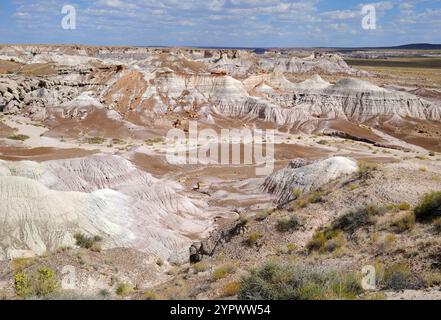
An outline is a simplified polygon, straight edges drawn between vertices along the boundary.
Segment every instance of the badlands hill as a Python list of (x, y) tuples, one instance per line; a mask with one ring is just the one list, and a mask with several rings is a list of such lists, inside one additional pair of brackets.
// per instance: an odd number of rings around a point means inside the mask
[[(316, 270), (329, 282), (329, 275), (342, 274), (355, 280), (364, 265), (375, 265), (383, 276), (376, 292), (384, 298), (431, 298), (439, 296), (440, 275), (439, 211), (441, 131), (441, 92), (439, 86), (406, 75), (387, 75), (352, 68), (338, 54), (312, 51), (273, 50), (260, 54), (247, 50), (62, 46), (30, 46), (0, 46), (0, 298), (20, 298), (13, 280), (16, 274), (31, 275), (43, 266), (53, 269), (58, 277), (66, 266), (74, 266), (78, 276), (74, 299), (87, 294), (94, 298), (198, 298), (258, 298), (259, 288), (249, 287), (262, 264), (272, 262), (269, 268), (285, 268), (284, 264), (293, 264), (296, 269)], [(167, 132), (174, 127), (188, 131), (190, 121), (197, 121), (199, 128), (220, 129), (275, 129), (274, 139), (244, 141), (243, 145), (274, 144), (273, 172), (263, 176), (257, 174), (258, 164), (170, 163), (165, 154), (187, 146), (199, 152), (205, 151), (206, 145), (192, 139), (181, 145), (166, 139)], [(337, 292), (320, 292), (322, 298), (371, 298), (373, 292), (357, 291), (344, 296)], [(436, 210), (423, 220), (419, 214), (424, 203)], [(53, 299), (70, 293), (61, 290), (52, 293)]]
[[(88, 132), (93, 135), (109, 136), (113, 135), (148, 137), (150, 132), (145, 127), (163, 129), (179, 126), (185, 127), (188, 120), (197, 119), (210, 125), (217, 122), (212, 117), (233, 117), (244, 122), (265, 122), (292, 132), (324, 132), (328, 130), (342, 131), (362, 139), (373, 138), (370, 132), (355, 132), (348, 122), (368, 125), (380, 130), (392, 122), (396, 126), (404, 127), (414, 121), (437, 121), (441, 119), (440, 103), (433, 99), (429, 101), (411, 93), (382, 88), (367, 81), (354, 78), (368, 74), (350, 68), (337, 54), (314, 53), (306, 58), (271, 52), (260, 56), (250, 51), (229, 50), (66, 47), (5, 46), (0, 48), (0, 57), (7, 76), (0, 77), (0, 110), (7, 114), (25, 114), (35, 120), (44, 122), (50, 129), (48, 136), (78, 137)], [(341, 77), (334, 84), (324, 80), (315, 73)], [(307, 80), (295, 82), (287, 79), (299, 74), (306, 74)], [(377, 136), (374, 142), (381, 141)], [(416, 133), (409, 132), (410, 137)]]

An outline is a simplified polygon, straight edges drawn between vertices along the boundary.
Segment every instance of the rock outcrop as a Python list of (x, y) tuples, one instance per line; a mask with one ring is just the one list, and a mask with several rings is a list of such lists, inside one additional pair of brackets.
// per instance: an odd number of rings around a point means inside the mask
[(333, 157), (328, 159), (312, 162), (308, 162), (302, 159), (298, 159), (293, 161), (285, 168), (274, 173), (266, 178), (262, 186), (265, 191), (275, 195), (277, 204), (282, 204), (295, 199), (294, 190), (301, 193), (305, 193), (316, 190), (328, 183), (344, 175), (355, 173), (358, 169), (358, 165), (354, 160), (343, 157)]

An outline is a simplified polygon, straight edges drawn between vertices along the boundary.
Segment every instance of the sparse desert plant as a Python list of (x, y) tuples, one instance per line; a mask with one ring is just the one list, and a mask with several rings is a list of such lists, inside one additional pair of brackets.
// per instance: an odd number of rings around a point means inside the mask
[(385, 212), (385, 209), (374, 205), (368, 205), (349, 212), (341, 216), (335, 220), (332, 224), (332, 229), (339, 229), (351, 233), (362, 227), (371, 225), (375, 223), (375, 217)]
[(240, 282), (235, 281), (225, 285), (222, 289), (221, 297), (229, 297), (236, 296), (240, 291)]
[(401, 203), (398, 205), (398, 209), (401, 211), (407, 211), (411, 209), (411, 205), (408, 203), (407, 203), (403, 202), (405, 203)]
[(54, 270), (46, 267), (40, 267), (37, 271), (30, 274), (22, 272), (19, 273), (14, 276), (14, 288), (17, 295), (23, 298), (27, 298), (32, 296), (41, 297), (45, 297), (53, 293), (58, 289), (59, 285), (59, 281)]
[(102, 137), (89, 137), (84, 139), (84, 143), (90, 144), (94, 144), (98, 145), (103, 144), (106, 140)]
[(23, 298), (30, 296), (32, 293), (32, 287), (31, 280), (27, 274), (23, 272), (20, 272), (14, 276), (14, 285), (15, 293), (19, 296)]
[(339, 248), (343, 246), (345, 242), (345, 238), (342, 231), (338, 230), (329, 229), (327, 230), (319, 230), (315, 232), (311, 240), (307, 244), (307, 250), (310, 252), (318, 252), (323, 253), (332, 252)]
[(376, 171), (378, 171), (378, 165), (362, 161), (358, 161), (358, 173), (359, 179), (366, 179), (372, 176), (372, 174)]
[(300, 223), (297, 217), (293, 215), (291, 215), (291, 216), (279, 219), (277, 222), (276, 229), (280, 232), (287, 232), (297, 228), (300, 226)]
[(258, 245), (258, 241), (264, 236), (261, 233), (257, 232), (253, 232), (249, 234), (246, 239), (245, 242), (249, 247), (253, 247)]
[(308, 199), (308, 202), (312, 204), (314, 204), (318, 203), (323, 202), (323, 198), (324, 194), (323, 191), (319, 190), (315, 191), (314, 191)]
[(356, 274), (349, 272), (326, 271), (303, 266), (298, 266), (271, 262), (252, 270), (250, 276), (242, 278), (240, 285), (239, 299), (254, 300), (313, 300), (336, 299), (354, 299), (363, 292), (360, 283), (359, 278)]
[(175, 266), (173, 267), (168, 270), (167, 269), (167, 274), (171, 276), (176, 276), (179, 272), (180, 271), (178, 267)]
[(113, 138), (112, 140), (112, 144), (115, 145), (123, 145), (127, 144), (127, 142), (121, 139), (117, 138)]
[(262, 211), (256, 214), (255, 219), (257, 221), (263, 221), (267, 219), (273, 212), (272, 209), (267, 209), (269, 210)]
[(159, 300), (159, 297), (157, 293), (151, 290), (147, 291), (143, 293), (143, 298), (146, 300)]
[(414, 213), (413, 212), (409, 212), (404, 215), (396, 220), (390, 224), (399, 232), (404, 232), (412, 229), (415, 225), (416, 218)]
[(321, 145), (327, 145), (330, 143), (326, 140), (319, 140), (317, 143)]
[(118, 296), (125, 297), (131, 294), (134, 290), (133, 286), (127, 283), (119, 283), (115, 291)]
[(49, 268), (43, 267), (39, 269), (38, 268), (36, 282), (37, 283), (34, 284), (36, 296), (46, 296), (54, 292), (58, 287), (58, 280), (55, 271)]
[(288, 243), (286, 246), (286, 250), (288, 254), (291, 254), (297, 251), (298, 249), (298, 245), (294, 243)]
[(164, 138), (160, 137), (156, 137), (158, 138), (153, 138), (145, 140), (145, 143), (149, 146), (154, 146), (152, 145), (162, 143), (164, 142)]
[(232, 265), (227, 263), (215, 269), (212, 274), (212, 279), (215, 281), (225, 278), (230, 274), (234, 273), (235, 271), (235, 267)]
[(301, 198), (300, 197), (302, 193), (301, 189), (297, 188), (293, 188), (292, 190), (292, 194), (294, 198), (295, 199)]
[(8, 136), (7, 138), (11, 140), (21, 141), (25, 141), (31, 138), (27, 135), (22, 134), (18, 134), (16, 135)]
[(90, 237), (80, 233), (78, 233), (74, 235), (74, 237), (76, 241), (76, 245), (82, 248), (88, 249), (92, 251), (98, 252), (102, 250), (101, 249), (99, 242), (103, 241), (102, 240), (101, 236), (96, 236)]
[(383, 251), (388, 250), (396, 245), (397, 239), (397, 237), (393, 234), (388, 234), (378, 239), (376, 243), (378, 248), (378, 250)]
[(425, 282), (426, 287), (430, 287), (441, 286), (441, 272), (437, 271), (428, 271), (423, 274), (424, 284)]
[(441, 216), (441, 191), (437, 191), (439, 192), (435, 192), (429, 193), (424, 195), (417, 206), (415, 207), (414, 211), (417, 221), (431, 221)]
[(296, 203), (299, 208), (306, 208), (308, 206), (308, 202), (304, 199), (298, 199)]
[(21, 271), (35, 262), (35, 258), (14, 258), (16, 259), (12, 259), (10, 263), (10, 267), (13, 272), (21, 272)]
[(412, 272), (410, 268), (406, 262), (398, 262), (391, 265), (385, 267), (384, 274), (384, 279), (383, 284), (384, 288), (392, 290), (417, 289), (420, 288), (422, 284), (422, 280), (418, 276)]

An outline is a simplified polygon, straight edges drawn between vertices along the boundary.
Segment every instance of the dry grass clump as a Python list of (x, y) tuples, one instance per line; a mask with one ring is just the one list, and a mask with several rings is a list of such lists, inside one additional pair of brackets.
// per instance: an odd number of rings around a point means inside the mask
[(414, 211), (417, 221), (432, 221), (440, 217), (441, 217), (441, 191), (437, 191), (439, 192), (434, 192), (426, 194), (423, 197), (415, 208)]
[(368, 163), (363, 161), (358, 161), (358, 178), (361, 179), (365, 179), (370, 178), (373, 174), (375, 172), (379, 170), (379, 168), (377, 164)]
[(208, 264), (202, 261), (192, 264), (192, 267), (196, 273), (204, 272), (208, 270), (209, 267)]
[(115, 291), (118, 296), (125, 297), (129, 295), (134, 292), (134, 287), (127, 283), (119, 283)]
[(250, 247), (252, 247), (257, 246), (259, 241), (263, 236), (263, 234), (259, 232), (253, 232), (249, 234), (245, 240), (246, 245)]
[(390, 290), (420, 289), (422, 287), (423, 283), (422, 279), (418, 275), (411, 271), (409, 265), (405, 262), (398, 262), (393, 264), (389, 265), (384, 268), (384, 277), (381, 283), (384, 288)]
[(375, 224), (376, 220), (376, 217), (382, 214), (386, 211), (385, 209), (374, 205), (368, 205), (349, 212), (341, 216), (335, 220), (332, 224), (331, 229), (339, 229), (351, 233), (362, 227), (363, 227)]
[(441, 272), (437, 271), (429, 271), (425, 273), (424, 272), (423, 277), (426, 287), (434, 287), (441, 286)]
[(240, 282), (235, 281), (230, 283), (229, 283), (222, 287), (221, 296), (224, 297), (230, 297), (238, 295), (238, 294), (240, 291)]
[(91, 144), (100, 145), (104, 143), (107, 140), (102, 137), (89, 137), (84, 139), (84, 143)]
[(229, 264), (227, 263), (215, 269), (212, 274), (212, 279), (215, 281), (217, 281), (221, 279), (226, 278), (229, 274), (233, 274), (235, 272), (236, 268), (231, 264)]
[(282, 218), (277, 221), (276, 228), (279, 232), (287, 232), (296, 229), (300, 226), (300, 223), (297, 217), (292, 215), (291, 216)]
[(308, 252), (330, 253), (340, 248), (345, 244), (345, 238), (343, 232), (340, 230), (320, 230), (315, 232), (311, 240), (307, 244), (306, 249), (307, 247)]
[(414, 228), (416, 222), (416, 218), (414, 213), (412, 212), (408, 212), (396, 220), (392, 222), (391, 226), (395, 228), (399, 233), (403, 232), (408, 231)]
[(59, 279), (58, 279), (55, 271), (49, 268), (45, 267), (40, 267), (37, 271), (30, 273), (25, 272), (21, 272), (16, 274), (13, 279), (14, 283), (14, 288), (17, 296), (24, 298), (35, 297), (46, 297), (54, 293), (59, 287)]

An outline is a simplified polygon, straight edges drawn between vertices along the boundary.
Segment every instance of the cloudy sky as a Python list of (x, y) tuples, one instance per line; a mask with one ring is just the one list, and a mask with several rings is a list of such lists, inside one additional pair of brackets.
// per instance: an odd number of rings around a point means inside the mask
[[(420, 42), (441, 43), (441, 0), (415, 0), (403, 1), (395, 0), (371, 2), (352, 0), (337, 1), (333, 0), (0, 0), (0, 43), (71, 43), (105, 45), (178, 46), (270, 47), (350, 46), (386, 46)], [(375, 30), (363, 30), (362, 25), (362, 7), (367, 4), (372, 4), (376, 7), (377, 25)], [(67, 5), (74, 6), (76, 13), (76, 30), (66, 30), (62, 28), (62, 8)]]

